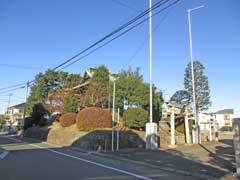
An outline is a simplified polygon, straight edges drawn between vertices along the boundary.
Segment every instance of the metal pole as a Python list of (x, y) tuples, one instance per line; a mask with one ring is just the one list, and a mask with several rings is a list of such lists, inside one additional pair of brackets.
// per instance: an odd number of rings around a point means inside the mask
[(192, 83), (193, 95), (194, 111), (195, 120), (196, 128), (197, 134), (196, 132), (197, 139), (197, 143), (201, 144), (200, 136), (200, 132), (198, 118), (198, 108), (197, 104), (196, 89), (195, 79), (194, 68), (193, 58), (192, 45), (192, 39), (191, 22), (191, 11), (204, 7), (205, 6), (198, 6), (198, 7), (190, 9), (187, 10), (188, 14), (188, 18), (189, 32), (190, 51), (191, 70), (192, 78)]
[(152, 105), (152, 0), (149, 0), (149, 9), (150, 7), (149, 16), (149, 55), (150, 55), (149, 59), (150, 57), (149, 61), (150, 75), (149, 73), (150, 83), (150, 123), (152, 123), (152, 118), (153, 114), (152, 110), (153, 112)]
[(11, 92), (9, 95), (7, 107), (7, 112), (10, 104), (11, 98), (11, 97), (13, 94)]
[(27, 100), (28, 92), (29, 82), (27, 81), (26, 85), (25, 98), (25, 104), (24, 108), (23, 117), (22, 128), (24, 132), (25, 119), (26, 113), (27, 104)]
[(110, 113), (110, 80), (111, 72), (109, 72), (109, 86), (108, 99), (108, 110)]
[(118, 124), (117, 137), (117, 151), (119, 151), (119, 128), (120, 116), (119, 107), (118, 109)]
[(115, 113), (115, 79), (114, 81), (113, 96), (113, 102), (112, 117), (112, 151), (114, 151), (114, 129), (115, 115), (114, 117)]

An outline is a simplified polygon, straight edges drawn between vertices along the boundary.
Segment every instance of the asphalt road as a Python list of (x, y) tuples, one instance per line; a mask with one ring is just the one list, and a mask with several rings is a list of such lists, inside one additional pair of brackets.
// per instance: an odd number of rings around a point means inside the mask
[(52, 180), (93, 180), (122, 180), (143, 179), (147, 180), (158, 179), (197, 179), (195, 178), (172, 172), (167, 172), (138, 165), (114, 160), (107, 158), (95, 156), (88, 153), (78, 152), (65, 148), (55, 147), (45, 143), (41, 143), (21, 141), (8, 136), (0, 136), (0, 148), (9, 154), (0, 160), (0, 180)]

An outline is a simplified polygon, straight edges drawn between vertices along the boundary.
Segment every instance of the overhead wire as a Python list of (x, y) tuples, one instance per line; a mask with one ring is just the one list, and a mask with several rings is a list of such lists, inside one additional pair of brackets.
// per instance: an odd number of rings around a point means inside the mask
[(138, 15), (131, 20), (124, 24), (120, 26), (120, 27), (106, 35), (102, 38), (78, 53), (65, 61), (62, 63), (53, 68), (52, 70), (56, 70), (61, 67), (70, 62), (77, 57), (86, 52), (94, 47), (107, 39), (132, 24), (141, 18), (149, 13), (149, 11), (152, 11), (168, 2), (169, 0), (160, 0), (160, 1), (156, 3), (150, 8), (149, 8)]
[(5, 87), (1, 88), (0, 87), (0, 91), (3, 90), (12, 88), (24, 85), (26, 83), (19, 83), (21, 84), (17, 84)]
[[(134, 25), (126, 30), (125, 31), (121, 32), (124, 29), (130, 25), (131, 25), (136, 22), (143, 17), (149, 13), (149, 12), (154, 10), (162, 6), (171, 0), (160, 0), (159, 2), (155, 3), (152, 7), (147, 9), (129, 21), (110, 33), (106, 35), (102, 38), (86, 48), (73, 56), (60, 64), (51, 69), (54, 70), (54, 71), (58, 69), (60, 71), (72, 65), (82, 59), (88, 56), (99, 49), (105, 46), (114, 40), (122, 36), (131, 30), (135, 28), (141, 24), (149, 19), (149, 17), (148, 17)], [(158, 14), (168, 8), (180, 1), (181, 0), (176, 0), (157, 12), (152, 14), (152, 16), (154, 16)], [(116, 36), (108, 41), (92, 50), (92, 48), (93, 48), (112, 36), (118, 33), (119, 33), (120, 31), (121, 33)], [(29, 86), (33, 84), (35, 81), (36, 80), (32, 80), (28, 82), (28, 84)], [(89, 52), (83, 56), (76, 59), (79, 56), (90, 50), (91, 50), (90, 52)]]
[(16, 90), (25, 88), (25, 86), (20, 86), (22, 87), (16, 87), (18, 88), (11, 89), (4, 91), (0, 91), (0, 94), (5, 94), (9, 92), (16, 91)]
[[(66, 69), (68, 67), (83, 59), (96, 51), (101, 48), (105, 46), (114, 40), (117, 39), (125, 34), (135, 28), (141, 24), (145, 22), (150, 18), (148, 17), (144, 19), (128, 29), (119, 34), (113, 38), (106, 42), (100, 46), (99, 46), (83, 56), (77, 59), (66, 65), (62, 68), (60, 70)], [(165, 10), (175, 4), (181, 0), (177, 0), (175, 1), (164, 8), (152, 14), (152, 16), (154, 16)]]

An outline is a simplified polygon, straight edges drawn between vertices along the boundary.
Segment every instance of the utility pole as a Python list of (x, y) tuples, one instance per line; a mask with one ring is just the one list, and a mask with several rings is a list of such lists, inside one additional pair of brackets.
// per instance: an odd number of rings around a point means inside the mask
[(25, 121), (26, 114), (27, 104), (28, 91), (29, 85), (29, 81), (27, 81), (25, 88), (25, 103), (23, 115), (22, 125), (22, 129), (23, 133), (22, 131), (22, 136), (23, 136)]
[(114, 81), (113, 88), (113, 102), (112, 117), (112, 153), (114, 150), (114, 129), (115, 115), (115, 80), (117, 79), (114, 79), (113, 83)]
[(118, 107), (118, 121), (117, 119), (118, 124), (117, 137), (117, 146), (116, 150), (119, 151), (119, 130), (120, 126), (119, 128), (120, 118), (120, 111)]
[(149, 73), (150, 81), (150, 123), (152, 123), (153, 112), (151, 111), (153, 111), (152, 106), (152, 0), (149, 0), (149, 6), (150, 10), (149, 15), (149, 52), (150, 58), (149, 56), (150, 60), (149, 58), (150, 61), (149, 66), (150, 70), (149, 68), (150, 72), (149, 70), (150, 74)]
[(157, 149), (157, 124), (155, 123), (153, 123), (153, 114), (152, 97), (152, 0), (149, 0), (149, 78), (150, 84), (149, 88), (150, 92), (149, 99), (150, 97), (150, 109), (149, 123), (146, 124), (146, 149)]
[(8, 101), (7, 108), (7, 112), (10, 105), (11, 100), (11, 96), (14, 94), (11, 93), (7, 96), (9, 96)]
[(109, 89), (108, 93), (109, 91), (108, 96), (108, 110), (110, 113), (110, 84), (111, 76), (111, 72), (109, 70), (109, 87), (108, 87)]
[(189, 31), (189, 35), (190, 51), (190, 56), (191, 66), (192, 82), (193, 95), (194, 111), (195, 121), (196, 129), (196, 133), (197, 141), (196, 141), (199, 145), (201, 142), (201, 135), (199, 125), (198, 113), (198, 109), (196, 91), (195, 77), (194, 70), (193, 56), (192, 43), (192, 39), (191, 22), (191, 14), (189, 14), (193, 11), (205, 7), (203, 6), (204, 5), (200, 6), (190, 9), (187, 10), (188, 14), (188, 19)]

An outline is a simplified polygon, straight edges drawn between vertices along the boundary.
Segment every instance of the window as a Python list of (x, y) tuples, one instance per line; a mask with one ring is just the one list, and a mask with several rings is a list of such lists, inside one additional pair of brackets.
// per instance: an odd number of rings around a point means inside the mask
[(224, 122), (225, 126), (230, 126), (231, 125), (230, 122), (230, 116), (227, 114), (225, 114), (224, 117)]

